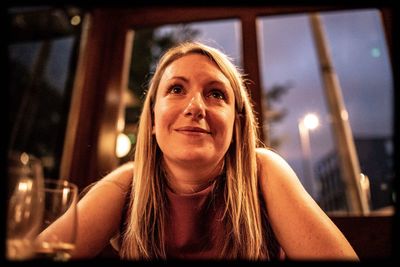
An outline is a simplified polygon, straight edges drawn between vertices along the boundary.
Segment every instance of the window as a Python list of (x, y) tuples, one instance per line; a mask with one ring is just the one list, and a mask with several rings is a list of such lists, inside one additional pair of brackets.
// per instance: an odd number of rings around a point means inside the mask
[(79, 43), (80, 29), (80, 9), (68, 8), (63, 9), (47, 7), (24, 8), (20, 7), (8, 9), (11, 28), (10, 41), (8, 45), (9, 65), (9, 119), (10, 138), (8, 149), (27, 152), (37, 156), (42, 161), (45, 178), (59, 178), (59, 169), (64, 142), (64, 138), (68, 113), (76, 59), (76, 49)]
[[(332, 124), (332, 116), (328, 106), (320, 71), (308, 14), (260, 17), (258, 21), (258, 28), (263, 90), (266, 102), (265, 121), (270, 122), (264, 125), (264, 130), (270, 134), (272, 146), (286, 159), (296, 172), (307, 190), (326, 212), (347, 212), (349, 208), (345, 193), (345, 182), (340, 170), (337, 146), (334, 138), (335, 130)], [(392, 120), (393, 109), (392, 102), (393, 86), (390, 64), (379, 12), (375, 10), (352, 10), (354, 11), (324, 12), (320, 13), (330, 50), (334, 68), (338, 77), (352, 132), (361, 172), (369, 178), (371, 210), (378, 210), (392, 205), (394, 200), (393, 154), (390, 149), (393, 137)], [(315, 114), (319, 120), (319, 125), (314, 129), (301, 130), (304, 117), (308, 114)]]

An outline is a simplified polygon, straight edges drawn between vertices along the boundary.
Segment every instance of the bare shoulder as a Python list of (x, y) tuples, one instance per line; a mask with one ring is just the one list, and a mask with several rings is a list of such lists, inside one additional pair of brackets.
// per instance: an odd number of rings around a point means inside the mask
[(109, 182), (113, 183), (119, 187), (124, 191), (128, 190), (133, 178), (134, 172), (134, 162), (128, 162), (118, 167), (111, 172), (100, 180), (101, 183), (108, 182)]
[(292, 168), (289, 165), (285, 159), (276, 152), (270, 149), (266, 148), (257, 148), (256, 151), (259, 168), (263, 171), (270, 171), (268, 172), (274, 171), (293, 172)]
[(306, 193), (296, 173), (284, 158), (277, 153), (270, 149), (266, 148), (257, 148), (256, 151), (257, 158), (258, 170), (259, 181), (262, 189), (266, 197), (277, 194), (278, 192), (283, 193), (288, 196), (289, 192), (295, 194), (302, 193), (300, 194)]
[(271, 149), (267, 148), (265, 148), (259, 147), (261, 148), (256, 148), (256, 153), (258, 158), (264, 161), (268, 161), (273, 160), (271, 161), (278, 160), (283, 160), (283, 158), (276, 152)]

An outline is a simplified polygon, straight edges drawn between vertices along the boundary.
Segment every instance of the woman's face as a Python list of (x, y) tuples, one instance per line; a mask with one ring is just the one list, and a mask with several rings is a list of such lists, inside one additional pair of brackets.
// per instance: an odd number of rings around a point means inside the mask
[(171, 63), (165, 70), (160, 82), (155, 101), (153, 133), (162, 152), (166, 163), (190, 164), (194, 167), (212, 163), (217, 163), (223, 158), (231, 143), (235, 113), (235, 102), (234, 93), (229, 81), (214, 63), (204, 55), (194, 54), (189, 54)]

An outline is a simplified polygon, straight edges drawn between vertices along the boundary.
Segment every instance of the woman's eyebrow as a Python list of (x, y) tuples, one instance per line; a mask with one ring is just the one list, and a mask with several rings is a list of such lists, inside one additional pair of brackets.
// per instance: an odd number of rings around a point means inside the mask
[(189, 81), (186, 77), (182, 76), (174, 76), (170, 78), (169, 77), (168, 81), (178, 79), (179, 80), (183, 80), (183, 81), (188, 83)]
[(224, 87), (228, 85), (224, 82), (219, 80), (211, 80), (209, 81), (205, 84), (210, 85), (219, 85)]
[[(214, 77), (206, 79), (206, 84), (208, 85), (212, 85), (214, 84), (226, 86), (226, 82), (216, 77)], [(187, 83), (189, 83), (189, 79), (183, 76), (173, 76), (169, 78), (168, 77), (168, 81), (175, 80), (181, 80)]]

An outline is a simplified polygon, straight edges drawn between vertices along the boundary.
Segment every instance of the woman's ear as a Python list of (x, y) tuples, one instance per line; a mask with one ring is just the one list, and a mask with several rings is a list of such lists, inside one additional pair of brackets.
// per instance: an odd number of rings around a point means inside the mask
[(154, 109), (152, 109), (151, 114), (152, 131), (152, 133), (154, 136), (156, 132), (155, 129), (155, 122)]
[(154, 118), (154, 114), (152, 113), (153, 120), (152, 121), (152, 134), (155, 135), (156, 133), (156, 128)]

